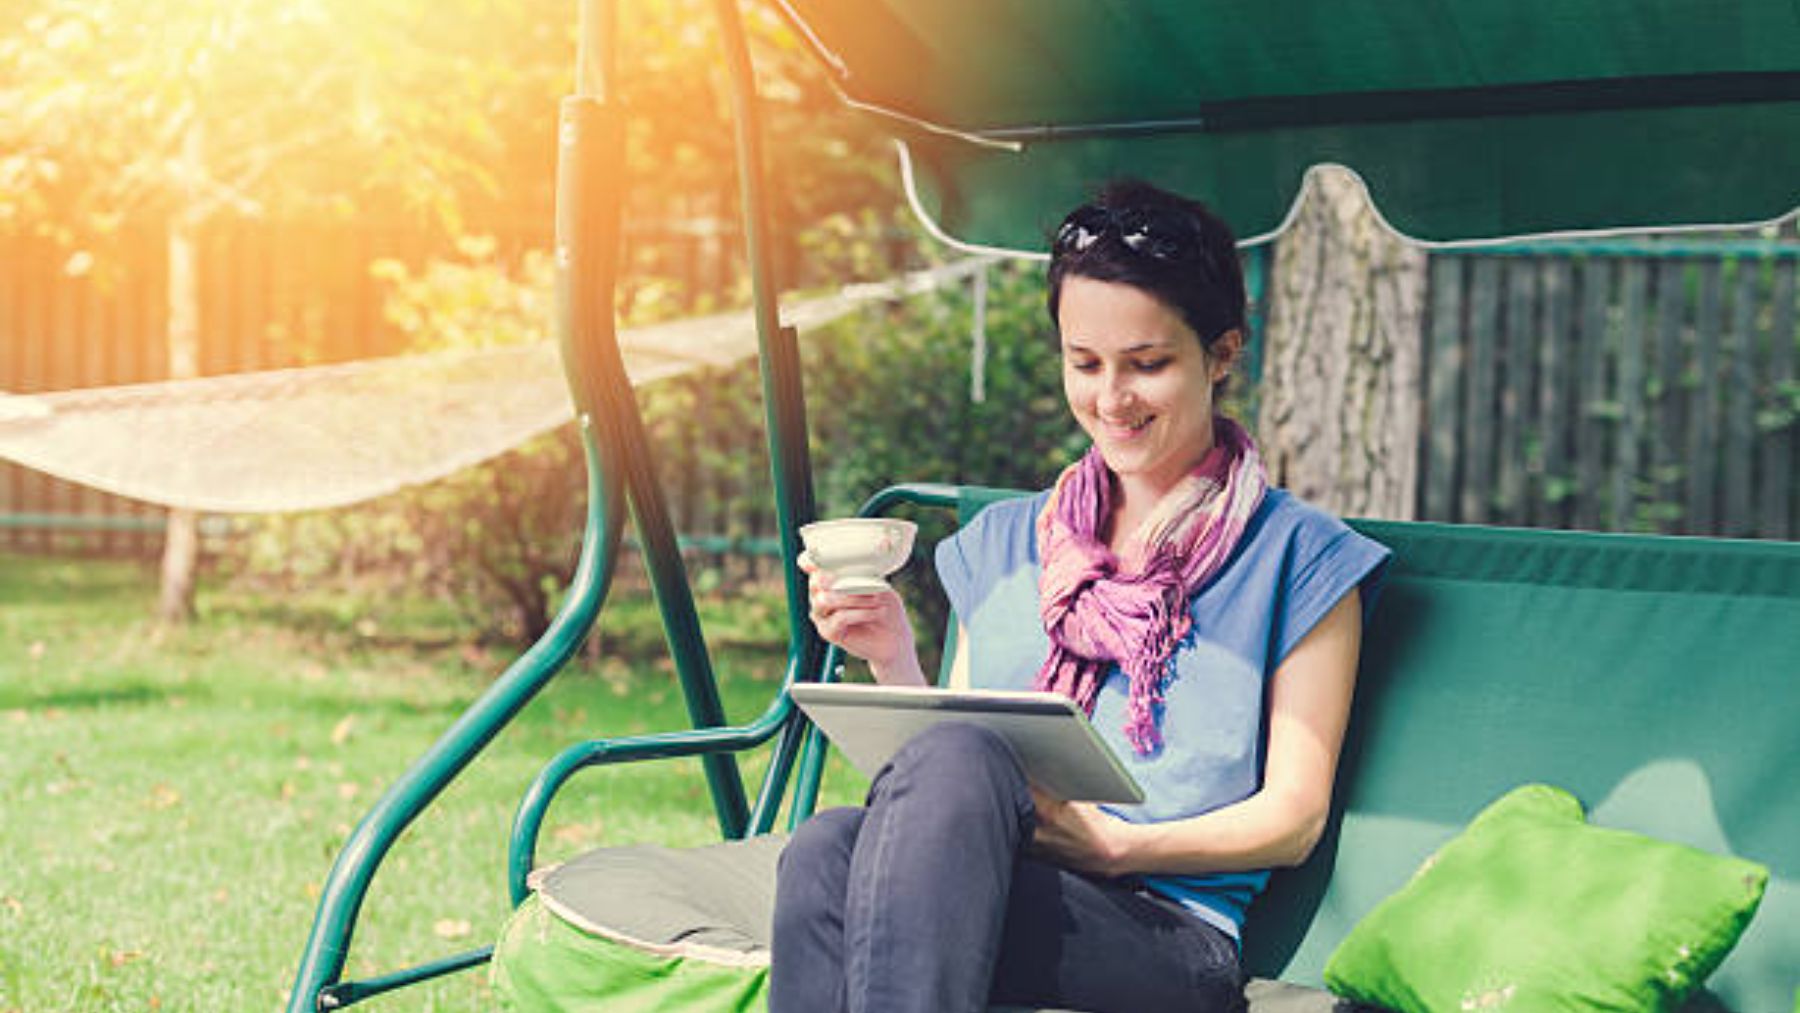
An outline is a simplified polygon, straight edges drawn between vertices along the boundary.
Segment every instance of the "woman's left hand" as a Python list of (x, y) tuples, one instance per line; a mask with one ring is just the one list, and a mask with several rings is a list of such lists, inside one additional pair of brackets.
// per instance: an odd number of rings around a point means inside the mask
[(1036, 826), (1030, 850), (1064, 867), (1109, 877), (1122, 875), (1130, 871), (1123, 867), (1125, 838), (1132, 825), (1107, 814), (1094, 804), (1060, 800), (1046, 794), (1034, 786), (1031, 790), (1036, 813)]

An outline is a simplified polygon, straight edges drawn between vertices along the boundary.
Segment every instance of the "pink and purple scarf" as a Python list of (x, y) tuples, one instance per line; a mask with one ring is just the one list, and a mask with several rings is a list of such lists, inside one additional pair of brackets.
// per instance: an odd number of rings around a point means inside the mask
[(1214, 418), (1215, 444), (1197, 467), (1161, 499), (1117, 555), (1098, 536), (1112, 509), (1112, 476), (1095, 447), (1062, 472), (1036, 525), (1040, 559), (1040, 613), (1053, 646), (1034, 686), (1065, 694), (1091, 714), (1109, 664), (1118, 663), (1130, 682), (1125, 735), (1142, 756), (1159, 747), (1158, 717), (1174, 651), (1191, 630), (1189, 600), (1225, 564), (1268, 488), (1265, 473), (1251, 438), (1238, 423), (1221, 416)]

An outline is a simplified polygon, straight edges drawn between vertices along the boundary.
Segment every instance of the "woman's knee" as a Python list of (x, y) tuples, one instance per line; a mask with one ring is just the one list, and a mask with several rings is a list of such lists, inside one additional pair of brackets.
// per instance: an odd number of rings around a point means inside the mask
[(870, 791), (870, 805), (889, 803), (905, 796), (925, 802), (925, 811), (914, 814), (922, 818), (936, 817), (954, 822), (984, 811), (1024, 820), (1031, 811), (1031, 800), (1026, 781), (1014, 750), (1000, 735), (986, 728), (963, 722), (947, 722), (934, 725), (910, 739), (877, 777)]
[(949, 721), (933, 725), (914, 736), (894, 756), (893, 763), (917, 770), (925, 769), (940, 770), (954, 777), (976, 779), (989, 777), (1022, 778), (1016, 753), (1001, 735), (987, 728), (969, 722)]

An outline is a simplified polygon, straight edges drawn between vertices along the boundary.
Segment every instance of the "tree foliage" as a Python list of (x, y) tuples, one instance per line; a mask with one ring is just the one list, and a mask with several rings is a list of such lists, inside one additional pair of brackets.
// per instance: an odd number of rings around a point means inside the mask
[(464, 193), (497, 187), (490, 163), (502, 140), (485, 100), (496, 94), (491, 69), (448, 46), (491, 6), (471, 0), (430, 5), (416, 0), (313, 0), (299, 4), (216, 0), (35, 0), (0, 42), (0, 150), (10, 151), (0, 172), (0, 222), (76, 242), (105, 236), (132, 220), (162, 221), (177, 213), (200, 219), (220, 212), (251, 217), (348, 216), (361, 207), (396, 202), (454, 226)]
[[(158, 270), (109, 258), (109, 240), (130, 226), (168, 233), (169, 375), (190, 375), (199, 356), (194, 230), (220, 218), (390, 224), (397, 218), (434, 229), (446, 242), (497, 223), (550, 222), (557, 100), (571, 89), (576, 13), (567, 4), (495, 4), (488, 0), (143, 0), (20, 0), (0, 35), (0, 230), (46, 235), (81, 253), (69, 262), (111, 271)], [(705, 0), (624, 5), (617, 99), (630, 107), (627, 232), (703, 226), (728, 238), (737, 198), (726, 85)], [(770, 132), (786, 142), (770, 148), (776, 217), (787, 237), (807, 221), (895, 204), (872, 133), (853, 127), (798, 39), (770, 13), (758, 7), (748, 18)], [(638, 242), (623, 283), (634, 316), (740, 301), (744, 292), (741, 268), (700, 282), (669, 270), (667, 251)], [(173, 619), (191, 611), (192, 576), (191, 515), (171, 515), (162, 612)], [(522, 521), (536, 504), (559, 500), (532, 491), (552, 479), (516, 462), (490, 489), (496, 517)], [(779, 279), (800, 277), (798, 243), (778, 242)], [(452, 319), (439, 312), (412, 331), (422, 346), (443, 343), (428, 328)], [(492, 576), (525, 590), (532, 581), (511, 571)]]
[[(160, 225), (173, 214), (392, 223), (397, 217), (451, 238), (521, 221), (551, 224), (558, 100), (573, 90), (577, 14), (572, 4), (478, 0), (13, 0), (0, 31), (0, 229), (56, 236), (66, 244), (104, 249), (106, 237), (135, 222)], [(629, 107), (627, 221), (640, 230), (691, 221), (736, 222), (737, 191), (728, 89), (711, 6), (703, 0), (622, 3), (617, 98)], [(777, 222), (788, 236), (832, 215), (896, 207), (891, 155), (866, 120), (849, 114), (797, 36), (769, 10), (755, 4), (744, 13), (757, 68)], [(197, 134), (198, 158), (186, 145)]]

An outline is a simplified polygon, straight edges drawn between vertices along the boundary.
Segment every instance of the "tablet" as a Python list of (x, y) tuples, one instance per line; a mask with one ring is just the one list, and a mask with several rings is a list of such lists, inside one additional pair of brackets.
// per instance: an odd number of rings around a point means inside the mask
[(1032, 691), (962, 690), (880, 685), (800, 683), (791, 687), (792, 698), (858, 770), (872, 777), (904, 743), (926, 727), (942, 721), (966, 721), (994, 730), (1013, 746), (1030, 781), (1049, 794), (1063, 799), (1098, 802), (1142, 803), (1144, 791), (1071, 700), (1057, 693)]

